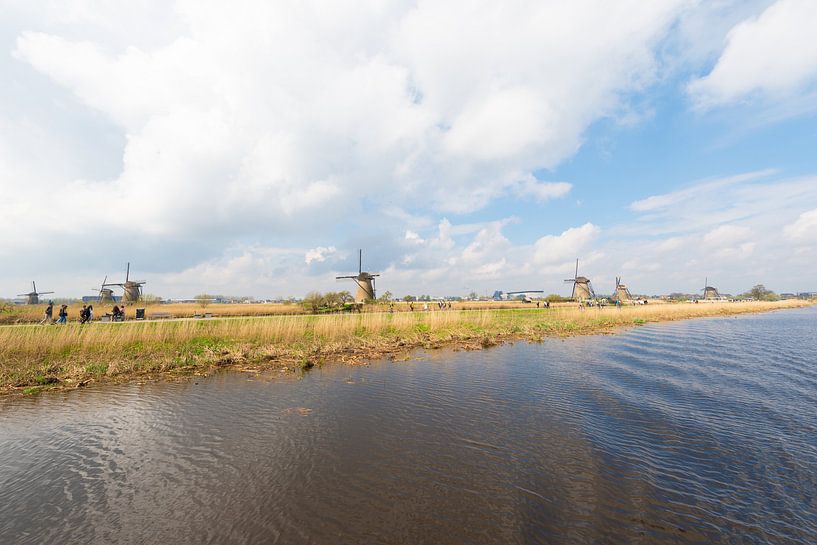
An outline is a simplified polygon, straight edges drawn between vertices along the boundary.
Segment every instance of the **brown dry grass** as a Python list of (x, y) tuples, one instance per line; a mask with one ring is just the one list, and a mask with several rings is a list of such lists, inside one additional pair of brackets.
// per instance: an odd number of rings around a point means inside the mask
[[(128, 305), (125, 309), (127, 319), (135, 319), (135, 308), (145, 308), (148, 318), (161, 314), (168, 314), (175, 318), (188, 318), (205, 313), (209, 313), (216, 317), (248, 317), (308, 314), (300, 304), (279, 304), (275, 303), (253, 304), (210, 304), (205, 307), (194, 303), (146, 304)], [(14, 305), (10, 313), (0, 314), (0, 324), (18, 324), (37, 323), (42, 320), (46, 304), (37, 305)], [(452, 302), (452, 310), (481, 310), (526, 309), (536, 308), (534, 303), (527, 303), (512, 301), (463, 301), (461, 302)], [(103, 304), (93, 303), (96, 318), (111, 311), (114, 304)], [(388, 310), (389, 305), (381, 303), (364, 306), (364, 312), (383, 312)], [(73, 304), (68, 307), (70, 321), (77, 321), (82, 304)], [(410, 305), (405, 302), (395, 302), (393, 308), (395, 312), (410, 312)], [(423, 307), (423, 302), (414, 302), (414, 311), (420, 311)], [(431, 311), (438, 309), (436, 301), (427, 303)], [(551, 306), (565, 306), (574, 307), (575, 303), (557, 303)], [(59, 305), (54, 305), (54, 317), (58, 314)]]
[(546, 336), (583, 334), (609, 331), (614, 328), (651, 322), (710, 316), (748, 313), (805, 306), (803, 301), (654, 305), (580, 310), (572, 306), (555, 307), (547, 310), (534, 308), (498, 310), (371, 313), (317, 316), (297, 315), (230, 319), (158, 321), (55, 326), (18, 325), (0, 327), (0, 390), (6, 393), (26, 389), (30, 393), (41, 387), (70, 387), (93, 380), (121, 380), (166, 374), (209, 373), (215, 368), (229, 365), (256, 369), (272, 367), (305, 368), (326, 362), (357, 362), (363, 359), (404, 352), (417, 347), (435, 348), (448, 345), (475, 348), (493, 345), (511, 339), (539, 340)]

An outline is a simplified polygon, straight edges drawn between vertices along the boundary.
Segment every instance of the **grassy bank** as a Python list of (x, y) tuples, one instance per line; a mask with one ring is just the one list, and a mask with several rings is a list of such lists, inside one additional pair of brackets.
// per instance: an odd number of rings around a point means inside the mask
[(0, 326), (0, 393), (31, 393), (48, 388), (70, 388), (96, 381), (142, 380), (177, 375), (206, 374), (225, 367), (259, 370), (269, 368), (307, 369), (313, 366), (336, 362), (354, 363), (388, 355), (401, 359), (411, 349), (450, 346), (478, 349), (515, 339), (539, 340), (544, 337), (595, 333), (649, 322), (759, 312), (807, 305), (800, 300), (767, 303), (681, 304), (581, 310), (574, 307), (535, 309), (377, 313), (319, 316), (297, 315), (204, 320), (53, 326)]
[[(135, 319), (136, 307), (145, 308), (147, 317), (168, 316), (175, 318), (189, 318), (206, 313), (211, 314), (216, 317), (248, 317), (298, 315), (310, 314), (303, 305), (278, 303), (242, 304), (211, 304), (204, 306), (192, 303), (148, 304), (141, 303), (125, 307), (126, 319)], [(0, 312), (0, 324), (35, 324), (42, 321), (46, 303), (35, 305), (18, 305), (8, 306), (5, 312)], [(513, 301), (463, 301), (452, 303), (452, 310), (525, 309), (535, 308), (535, 304)], [(96, 318), (112, 311), (113, 303), (102, 304), (93, 303)], [(363, 312), (381, 312), (388, 311), (390, 307), (385, 303), (365, 305)], [(69, 321), (78, 321), (81, 304), (74, 303), (68, 307)], [(391, 308), (396, 312), (408, 312), (412, 309), (407, 302), (395, 302)], [(414, 302), (414, 308), (417, 312), (423, 308), (423, 302)], [(436, 302), (428, 302), (430, 309), (437, 309)], [(559, 303), (555, 306), (575, 306), (571, 303)], [(58, 314), (59, 305), (54, 305), (54, 316)]]

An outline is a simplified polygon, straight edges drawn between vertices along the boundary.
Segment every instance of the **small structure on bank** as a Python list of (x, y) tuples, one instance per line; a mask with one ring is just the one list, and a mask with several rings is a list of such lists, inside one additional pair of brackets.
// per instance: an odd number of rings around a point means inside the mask
[(616, 282), (615, 291), (612, 299), (614, 302), (618, 301), (622, 303), (626, 303), (632, 301), (633, 298), (628, 288), (625, 284), (621, 283), (621, 277), (616, 277)]
[(114, 286), (122, 287), (123, 291), (122, 302), (127, 303), (135, 303), (142, 297), (142, 287), (147, 281), (138, 281), (129, 279), (129, 268), (130, 264), (128, 261), (127, 265), (125, 282), (121, 283), (107, 283), (103, 282), (102, 288)]
[(35, 305), (39, 304), (39, 295), (52, 294), (55, 292), (51, 291), (38, 292), (34, 281), (32, 281), (32, 291), (28, 293), (18, 294), (18, 297), (27, 297), (27, 304), (31, 305)]
[(702, 291), (703, 295), (703, 299), (708, 300), (720, 299), (721, 297), (717, 289), (717, 288), (708, 285), (708, 277), (705, 280), (705, 285)]
[(529, 303), (533, 301), (527, 294), (542, 294), (545, 292), (542, 290), (522, 290), (520, 291), (516, 291), (508, 292), (504, 294), (508, 300), (516, 299), (516, 297), (521, 295), (523, 302)]
[(572, 283), (573, 287), (572, 291), (571, 298), (578, 301), (591, 300), (595, 298), (595, 294), (590, 279), (586, 277), (578, 275), (579, 260), (577, 258), (575, 272), (573, 278), (564, 280), (565, 283)]
[(375, 278), (380, 276), (380, 274), (373, 274), (362, 270), (362, 248), (359, 252), (359, 271), (357, 275), (336, 276), (336, 280), (345, 279), (351, 279), (356, 283), (357, 287), (355, 298), (356, 303), (360, 304), (376, 299)]

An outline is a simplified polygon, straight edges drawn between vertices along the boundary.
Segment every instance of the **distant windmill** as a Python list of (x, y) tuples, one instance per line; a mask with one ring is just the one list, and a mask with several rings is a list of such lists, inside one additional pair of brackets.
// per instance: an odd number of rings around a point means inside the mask
[(595, 294), (593, 290), (592, 285), (589, 279), (583, 276), (578, 276), (578, 267), (579, 261), (577, 258), (575, 273), (573, 278), (564, 280), (565, 283), (573, 283), (573, 288), (571, 298), (578, 301), (586, 300), (595, 298)]
[[(101, 286), (98, 291), (98, 303), (109, 303), (114, 301), (113, 290), (108, 287), (107, 280), (107, 275), (106, 275)], [(95, 290), (97, 288), (92, 288)]]
[(122, 287), (124, 291), (122, 299), (123, 303), (135, 303), (142, 297), (142, 287), (147, 281), (133, 281), (129, 279), (129, 268), (130, 264), (128, 261), (125, 282), (123, 283), (103, 283), (102, 288), (105, 288), (109, 286), (115, 286)]
[(705, 285), (702, 290), (704, 299), (720, 299), (720, 294), (716, 288), (708, 285), (708, 276), (705, 280)]
[(355, 303), (364, 303), (368, 300), (373, 300), (376, 298), (375, 279), (380, 274), (372, 274), (362, 270), (362, 248), (359, 252), (359, 270), (358, 275), (337, 276), (336, 280), (344, 279), (352, 279), (357, 285), (355, 297)]
[(18, 294), (19, 297), (26, 296), (27, 298), (27, 304), (32, 305), (39, 304), (39, 295), (52, 294), (55, 292), (51, 291), (38, 292), (34, 281), (32, 281), (32, 291), (28, 293)]
[(621, 278), (616, 276), (616, 283), (615, 292), (613, 296), (613, 301), (627, 302), (633, 299), (632, 295), (626, 285), (621, 283)]

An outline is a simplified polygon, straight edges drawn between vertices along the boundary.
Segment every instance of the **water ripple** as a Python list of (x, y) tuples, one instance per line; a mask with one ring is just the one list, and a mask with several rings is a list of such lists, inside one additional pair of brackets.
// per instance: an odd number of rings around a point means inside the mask
[(0, 532), (3, 544), (54, 543), (598, 543), (725, 543), (814, 544), (817, 534), (817, 310), (807, 309), (756, 316), (697, 320), (645, 326), (616, 335), (517, 344), (479, 352), (434, 352), (409, 362), (376, 364), (362, 369), (330, 365), (301, 378), (227, 373), (194, 383), (113, 386), (20, 400), (0, 400)]

